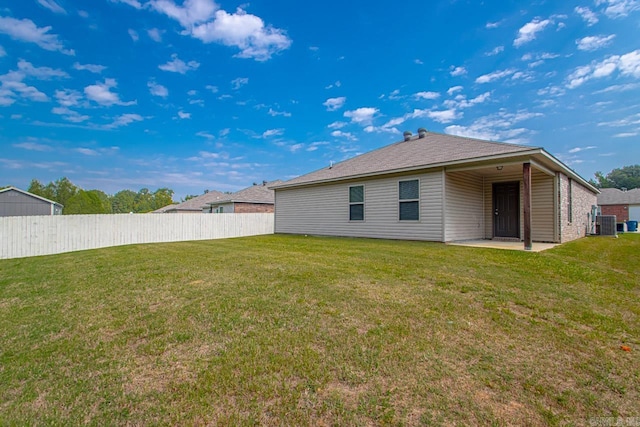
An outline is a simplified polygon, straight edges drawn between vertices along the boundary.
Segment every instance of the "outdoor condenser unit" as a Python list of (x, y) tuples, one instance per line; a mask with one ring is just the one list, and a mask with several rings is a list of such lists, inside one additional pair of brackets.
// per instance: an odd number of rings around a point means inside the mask
[(597, 217), (597, 222), (599, 226), (600, 235), (609, 236), (617, 236), (617, 232), (616, 217), (615, 215), (603, 215)]

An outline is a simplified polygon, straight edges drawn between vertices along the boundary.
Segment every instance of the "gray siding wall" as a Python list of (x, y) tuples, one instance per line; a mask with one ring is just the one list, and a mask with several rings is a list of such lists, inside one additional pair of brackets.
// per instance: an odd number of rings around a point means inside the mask
[(476, 239), (482, 239), (484, 236), (484, 222), (483, 209), (484, 205), (483, 192), (483, 177), (472, 172), (453, 172), (446, 174), (445, 188), (446, 198), (445, 231), (445, 241), (450, 241)]
[[(276, 190), (275, 233), (307, 234), (416, 240), (442, 241), (444, 237), (442, 220), (443, 204), (443, 170), (433, 172), (399, 177), (382, 178), (310, 187)], [(420, 179), (420, 218), (419, 222), (398, 221), (398, 181), (408, 179)], [(364, 185), (365, 195), (365, 221), (349, 221), (349, 188), (353, 185)]]
[(14, 190), (8, 190), (0, 194), (0, 217), (15, 216), (52, 215), (52, 204), (19, 192)]
[[(540, 242), (556, 242), (555, 223), (556, 214), (554, 212), (555, 207), (554, 198), (554, 177), (545, 174), (534, 169), (532, 172), (532, 207), (531, 211), (532, 225), (532, 240)], [(523, 238), (524, 234), (523, 190), (522, 173), (506, 173), (498, 176), (485, 177), (484, 182), (484, 198), (485, 202), (484, 209), (484, 238), (489, 239), (493, 239), (493, 183), (500, 182), (511, 182), (518, 181), (520, 184), (520, 237)]]

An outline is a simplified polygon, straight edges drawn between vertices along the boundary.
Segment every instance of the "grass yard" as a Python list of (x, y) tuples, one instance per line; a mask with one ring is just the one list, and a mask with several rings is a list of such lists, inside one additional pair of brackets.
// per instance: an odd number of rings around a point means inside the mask
[(625, 234), (618, 238), (587, 238), (540, 253), (457, 247), (431, 243), (276, 235), (226, 240), (128, 246), (33, 258), (0, 261), (0, 425), (479, 425), (606, 425), (640, 415), (640, 234)]

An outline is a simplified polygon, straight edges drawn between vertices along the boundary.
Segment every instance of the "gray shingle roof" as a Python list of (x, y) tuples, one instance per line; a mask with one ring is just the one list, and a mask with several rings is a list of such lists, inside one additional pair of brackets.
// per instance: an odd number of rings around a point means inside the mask
[(468, 161), (497, 155), (522, 153), (541, 149), (536, 147), (487, 141), (438, 133), (429, 132), (422, 138), (414, 137), (408, 141), (397, 142), (333, 165), (290, 180), (274, 187), (306, 184), (316, 182), (329, 181), (367, 175), (428, 167), (447, 163)]
[(201, 212), (204, 205), (208, 205), (210, 203), (215, 203), (217, 200), (228, 199), (230, 195), (214, 190), (186, 201), (176, 205), (172, 205), (168, 207), (163, 212), (169, 212), (194, 211)]
[(598, 196), (597, 200), (599, 205), (608, 205), (629, 204), (633, 205), (636, 204), (640, 204), (640, 188), (624, 191), (618, 189), (612, 188), (603, 188)]
[(281, 179), (269, 182), (253, 185), (230, 195), (226, 194), (224, 197), (217, 201), (208, 202), (205, 204), (220, 203), (238, 202), (251, 203), (255, 203), (274, 204), (275, 202), (274, 191), (269, 187), (278, 185), (282, 183)]

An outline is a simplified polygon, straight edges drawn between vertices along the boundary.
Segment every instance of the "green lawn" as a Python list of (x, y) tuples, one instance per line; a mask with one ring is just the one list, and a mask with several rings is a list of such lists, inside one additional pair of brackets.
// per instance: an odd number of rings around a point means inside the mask
[(431, 243), (276, 235), (226, 240), (128, 246), (41, 257), (0, 261), (0, 425), (434, 425), (590, 425), (598, 417), (640, 417), (640, 235), (625, 234), (618, 238), (587, 238), (540, 253), (457, 247)]

